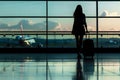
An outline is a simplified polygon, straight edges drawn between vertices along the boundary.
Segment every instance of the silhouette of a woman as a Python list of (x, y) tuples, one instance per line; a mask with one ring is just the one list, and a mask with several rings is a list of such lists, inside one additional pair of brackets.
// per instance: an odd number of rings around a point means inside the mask
[(86, 19), (85, 15), (82, 10), (82, 6), (81, 5), (77, 5), (76, 9), (75, 10), (73, 15), (74, 17), (74, 21), (73, 25), (72, 34), (75, 35), (76, 41), (76, 45), (78, 50), (81, 49), (82, 45), (83, 38), (85, 34), (85, 32), (88, 32), (86, 21)]

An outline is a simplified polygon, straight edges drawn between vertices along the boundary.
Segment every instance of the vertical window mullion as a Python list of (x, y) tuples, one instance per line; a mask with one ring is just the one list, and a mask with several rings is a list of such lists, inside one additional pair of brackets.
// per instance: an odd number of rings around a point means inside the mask
[[(98, 48), (98, 1), (96, 0), (96, 48)], [(99, 61), (98, 60), (99, 60), (97, 56), (97, 79), (98, 80), (99, 80)]]
[(96, 46), (98, 49), (98, 1), (96, 0)]
[(46, 0), (46, 48), (48, 48), (48, 0)]

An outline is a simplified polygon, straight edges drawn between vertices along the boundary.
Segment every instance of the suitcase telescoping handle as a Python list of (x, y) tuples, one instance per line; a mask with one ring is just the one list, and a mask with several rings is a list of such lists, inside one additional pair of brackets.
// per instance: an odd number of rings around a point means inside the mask
[(90, 32), (86, 32), (85, 36), (86, 40), (88, 38), (90, 38)]

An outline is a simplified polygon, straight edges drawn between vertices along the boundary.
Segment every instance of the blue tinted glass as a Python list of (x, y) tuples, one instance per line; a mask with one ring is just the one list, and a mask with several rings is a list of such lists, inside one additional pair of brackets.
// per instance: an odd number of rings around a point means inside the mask
[(0, 1), (0, 16), (45, 16), (46, 14), (46, 2), (44, 1)]
[(69, 1), (51, 1), (49, 2), (48, 3), (48, 15), (51, 16), (73, 16), (74, 11), (77, 5), (80, 4), (81, 4), (83, 8), (83, 12), (87, 15), (85, 16), (96, 16), (96, 2), (92, 1), (94, 2), (90, 2), (84, 1), (85, 2), (81, 1), (73, 1), (75, 2), (71, 1), (67, 2)]
[(46, 31), (46, 21), (45, 20), (47, 19), (43, 18), (0, 18), (0, 31), (20, 31), (20, 26), (24, 27), (23, 28), (23, 31)]

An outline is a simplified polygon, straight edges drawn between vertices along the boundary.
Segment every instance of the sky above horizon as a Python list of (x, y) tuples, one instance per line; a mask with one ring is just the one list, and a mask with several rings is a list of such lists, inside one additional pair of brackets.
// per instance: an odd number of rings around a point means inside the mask
[[(0, 16), (44, 16), (45, 18), (46, 14), (46, 2), (44, 1), (0, 1)], [(48, 16), (59, 16), (57, 17), (64, 16), (70, 16), (72, 17), (75, 9), (78, 4), (81, 4), (83, 8), (83, 11), (87, 17), (89, 16), (93, 16), (96, 17), (96, 2), (94, 1), (48, 1)], [(29, 25), (27, 27), (32, 25), (32, 28), (34, 24), (37, 24), (37, 28), (39, 26), (41, 27), (42, 25), (42, 28), (37, 29), (37, 30), (45, 28), (44, 29), (45, 31), (46, 26), (46, 19), (44, 18), (9, 18), (0, 18), (0, 30), (1, 28), (1, 24), (6, 24), (7, 26), (5, 27), (12, 27), (18, 24), (22, 21), (25, 21), (26, 19), (26, 23), (24, 22), (22, 22)], [(105, 17), (108, 16), (119, 16), (120, 14), (120, 2), (116, 2), (112, 1), (113, 2), (107, 1), (99, 1), (98, 4), (98, 15), (101, 16)], [(48, 24), (48, 29), (50, 30), (59, 31), (63, 31), (63, 30), (67, 31), (71, 31), (73, 23), (73, 18), (52, 18), (48, 18), (49, 23)], [(99, 22), (98, 25), (100, 31), (102, 30), (107, 31), (112, 30), (110, 31), (116, 30), (120, 30), (120, 22), (119, 24), (120, 19), (118, 18), (99, 18), (98, 21)], [(87, 18), (86, 19), (88, 25), (88, 29), (91, 31), (96, 31), (96, 18)], [(44, 24), (45, 24), (44, 26), (43, 25)], [(38, 24), (39, 22), (39, 25)]]

